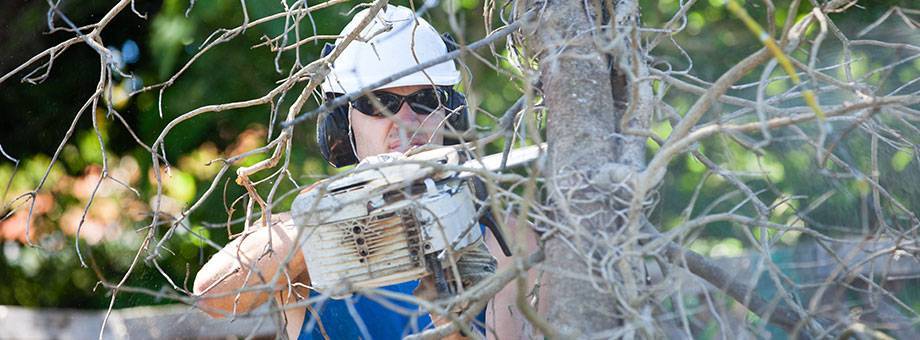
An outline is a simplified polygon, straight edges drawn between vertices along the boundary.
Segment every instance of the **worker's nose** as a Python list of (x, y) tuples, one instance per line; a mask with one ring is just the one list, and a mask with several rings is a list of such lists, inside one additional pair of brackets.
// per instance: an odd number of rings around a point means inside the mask
[(401, 106), (399, 110), (394, 115), (403, 123), (407, 125), (407, 127), (416, 127), (421, 123), (423, 116), (416, 113), (410, 107), (408, 102), (404, 102)]

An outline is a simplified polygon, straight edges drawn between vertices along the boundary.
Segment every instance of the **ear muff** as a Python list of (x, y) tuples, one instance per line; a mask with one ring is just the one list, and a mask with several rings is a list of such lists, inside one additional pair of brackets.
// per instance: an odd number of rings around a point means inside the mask
[[(468, 110), (465, 96), (461, 93), (450, 87), (445, 87), (449, 94), (447, 103), (445, 105), (447, 112), (447, 122), (448, 126), (444, 127), (443, 131), (462, 133), (468, 131), (470, 125), (468, 116)], [(445, 137), (444, 142), (445, 145), (452, 145), (459, 144), (460, 140), (455, 138)]]
[[(466, 132), (469, 128), (469, 122), (467, 105), (465, 96), (448, 85), (442, 87), (448, 91), (448, 101), (445, 105), (448, 110), (448, 116), (447, 123), (450, 125), (444, 129), (450, 131), (455, 131), (459, 133)], [(456, 50), (459, 45), (448, 31), (440, 35), (445, 45), (448, 53)], [(444, 144), (449, 145), (459, 144), (461, 140), (445, 137)]]
[[(317, 143), (324, 159), (335, 167), (341, 167), (357, 163), (358, 161), (353, 149), (353, 139), (350, 133), (351, 131), (348, 114), (349, 106), (343, 105), (334, 109), (321, 120), (317, 122)], [(327, 94), (327, 100), (334, 100), (335, 94)]]
[[(316, 136), (318, 145), (323, 158), (328, 162), (335, 167), (341, 167), (357, 163), (357, 158), (353, 150), (353, 142), (348, 115), (349, 105), (344, 105), (335, 108), (324, 117), (321, 114), (317, 123), (317, 131)], [(326, 43), (321, 52), (321, 57), (325, 57), (331, 53), (334, 49), (336, 45), (330, 43)], [(331, 93), (326, 93), (326, 100), (330, 101), (343, 94)]]

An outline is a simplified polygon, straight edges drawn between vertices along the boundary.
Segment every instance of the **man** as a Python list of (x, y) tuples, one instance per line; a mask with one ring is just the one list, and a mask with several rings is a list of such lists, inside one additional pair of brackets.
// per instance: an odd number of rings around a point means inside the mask
[[(463, 97), (451, 87), (460, 82), (460, 74), (451, 60), (393, 81), (333, 112), (318, 122), (318, 139), (324, 158), (335, 166), (347, 165), (381, 154), (406, 151), (413, 147), (428, 144), (443, 145), (446, 138), (440, 133), (446, 124), (453, 130), (462, 130), (466, 119)], [(297, 298), (313, 294), (302, 289), (310, 282), (303, 256), (297, 243), (297, 229), (287, 214), (278, 214), (269, 228), (256, 228), (231, 242), (208, 262), (197, 275), (194, 284), (195, 294), (202, 297), (198, 307), (215, 317), (247, 312), (269, 300), (269, 290), (282, 305), (296, 302)], [(401, 70), (448, 53), (449, 44), (426, 21), (407, 8), (388, 5), (361, 32), (358, 37), (341, 52), (321, 88), (328, 99), (361, 90)], [(421, 310), (415, 305), (390, 300), (382, 304), (368, 297), (357, 296), (346, 300), (329, 300), (309, 308), (290, 308), (284, 313), (289, 338), (397, 338), (420, 331), (431, 323), (427, 314), (409, 315), (392, 310), (393, 305), (408, 311)], [(495, 260), (480, 241), (475, 247), (462, 251), (458, 266), (482, 268), (464, 278), (464, 284), (472, 285), (495, 271)], [(390, 291), (431, 297), (426, 282), (412, 281), (383, 288)], [(355, 30), (368, 11), (364, 9), (344, 29), (341, 38)], [(293, 250), (293, 255), (280, 278), (272, 278)], [(441, 316), (435, 316), (435, 325), (445, 322)], [(268, 252), (269, 238), (272, 251)]]

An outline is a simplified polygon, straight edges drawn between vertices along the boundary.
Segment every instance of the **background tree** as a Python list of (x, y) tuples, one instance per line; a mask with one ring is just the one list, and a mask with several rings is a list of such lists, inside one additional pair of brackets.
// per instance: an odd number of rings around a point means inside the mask
[[(520, 241), (510, 269), (456, 299), (483, 302), (505, 285), (522, 288), (513, 309), (536, 332), (558, 337), (691, 337), (868, 335), (910, 337), (918, 333), (920, 297), (910, 286), (916, 284), (920, 165), (918, 12), (906, 2), (696, 1), (389, 1), (413, 7), (443, 31), (451, 31), (464, 48), (452, 55), (466, 68), (463, 85), (479, 126), (479, 154), (505, 151), (508, 146), (548, 141), (547, 161), (509, 176), (492, 176), (492, 208), (539, 230), (541, 248), (532, 255)], [(176, 302), (194, 303), (186, 285), (205, 258), (267, 211), (285, 212), (298, 189), (334, 173), (315, 152), (312, 123), (289, 124), (322, 113), (313, 91), (328, 59), (318, 58), (322, 41), (333, 39), (356, 6), (381, 6), (388, 1), (189, 3), (174, 1), (3, 4), (0, 35), (0, 100), (4, 108), (0, 180), (4, 185), (0, 273), (11, 283), (0, 288), (0, 303), (30, 306), (109, 308)], [(534, 289), (519, 274), (530, 267), (541, 275)], [(234, 182), (238, 173), (252, 181), (250, 190)], [(425, 336), (452, 331), (450, 324)]]

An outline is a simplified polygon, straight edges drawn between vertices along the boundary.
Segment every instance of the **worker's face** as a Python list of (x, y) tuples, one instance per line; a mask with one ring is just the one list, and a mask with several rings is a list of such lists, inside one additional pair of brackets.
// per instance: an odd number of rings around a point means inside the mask
[[(446, 116), (444, 110), (438, 110), (428, 115), (416, 114), (405, 101), (398, 111), (387, 117), (374, 117), (366, 115), (352, 107), (349, 112), (349, 117), (354, 136), (355, 148), (358, 159), (362, 159), (384, 153), (395, 152), (404, 152), (414, 146), (426, 144), (443, 144), (443, 136), (439, 133), (434, 133)], [(380, 90), (382, 91), (405, 96), (427, 87), (425, 86), (402, 86)]]

